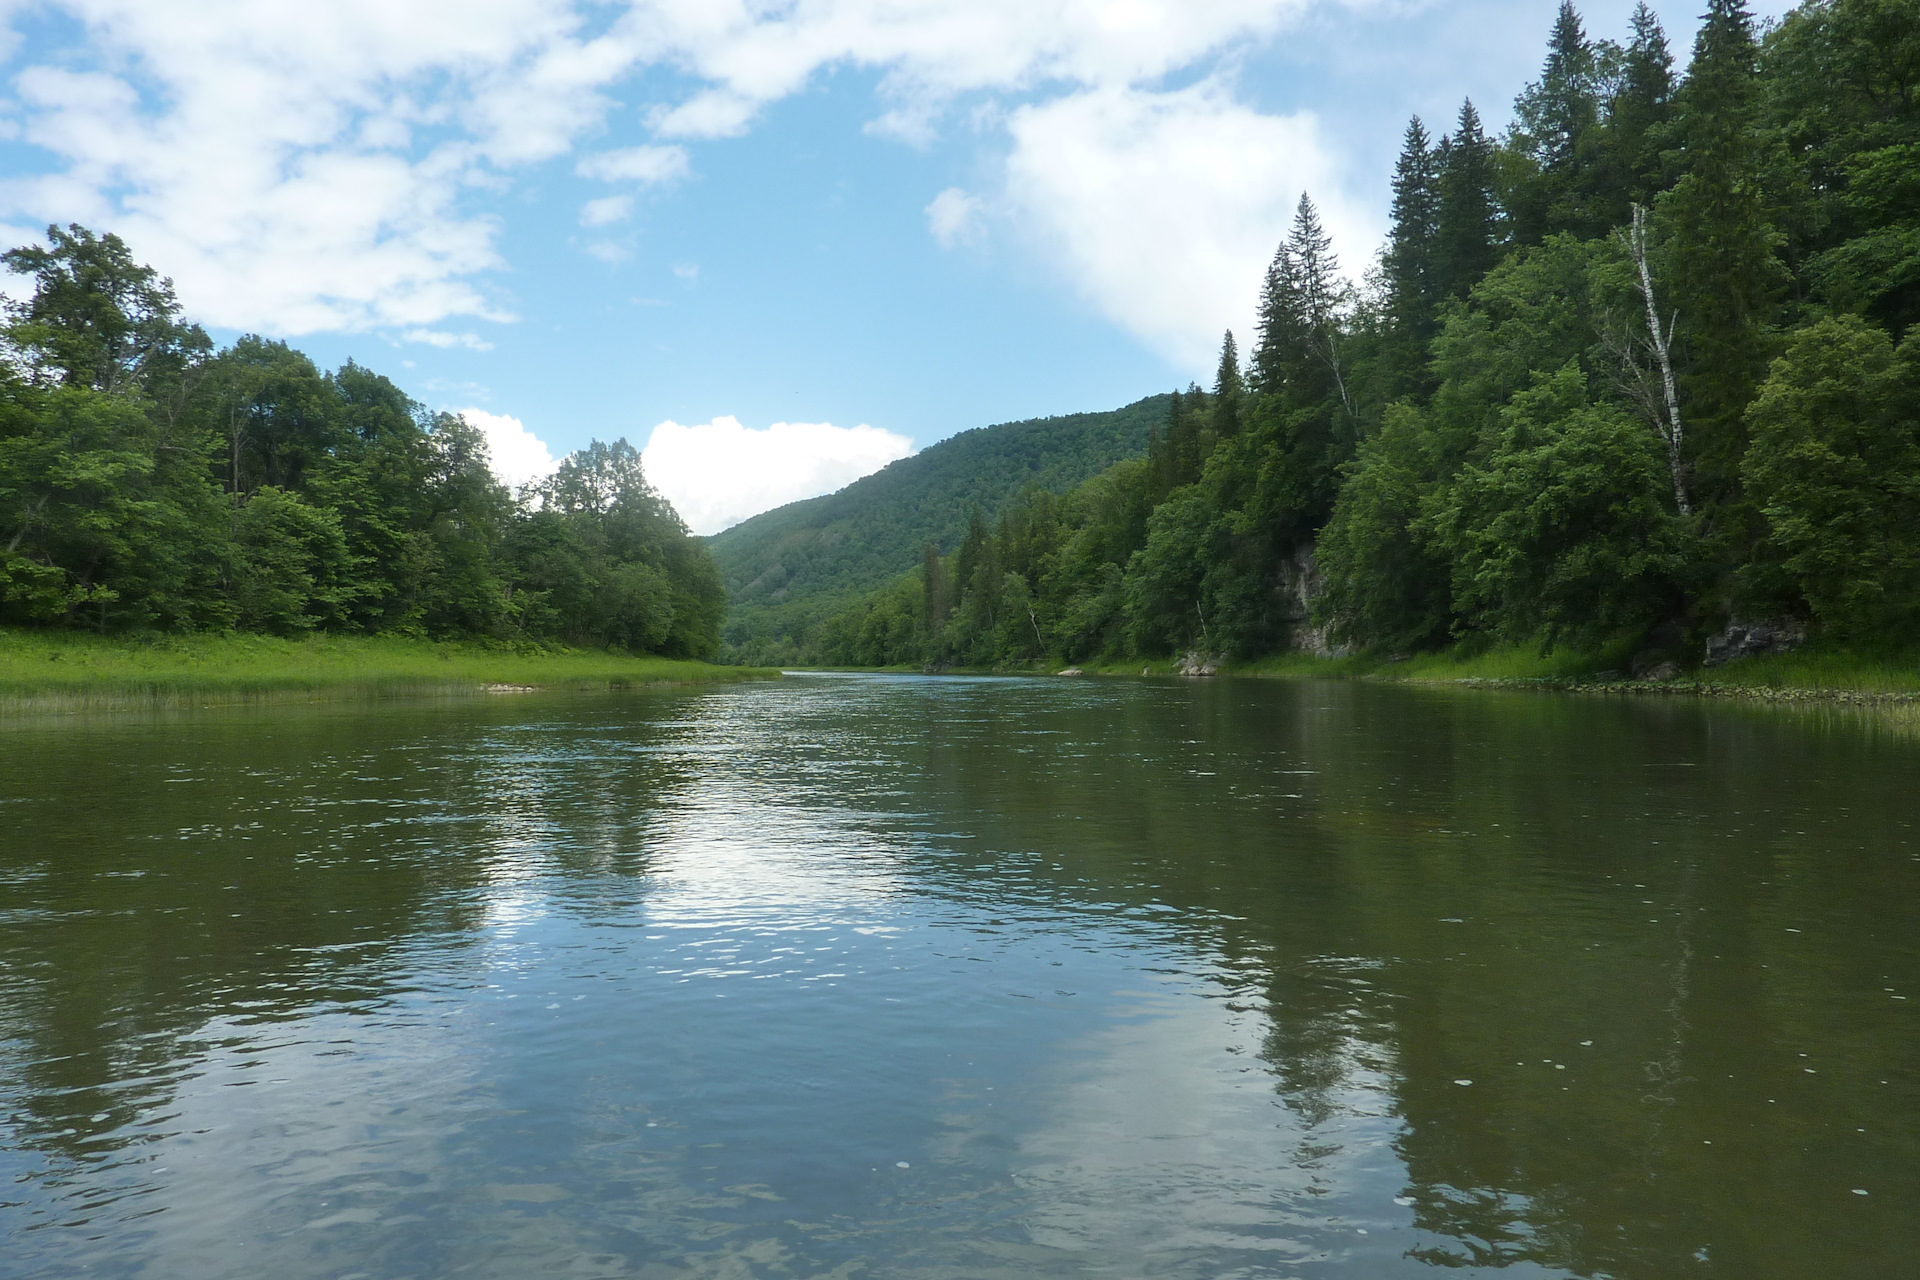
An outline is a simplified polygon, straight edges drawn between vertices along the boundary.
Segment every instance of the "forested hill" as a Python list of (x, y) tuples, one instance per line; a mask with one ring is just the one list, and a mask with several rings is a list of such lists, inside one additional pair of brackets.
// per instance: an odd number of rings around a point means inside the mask
[(994, 425), (960, 433), (829, 495), (800, 501), (754, 517), (714, 537), (709, 543), (727, 585), (731, 609), (726, 631), (730, 650), (756, 660), (780, 661), (784, 641), (802, 632), (821, 611), (918, 564), (929, 542), (950, 553), (965, 535), (974, 508), (992, 518), (1030, 486), (1057, 493), (1067, 490), (1120, 460), (1145, 454), (1152, 426), (1166, 417), (1169, 396), (1160, 394), (1111, 411), (1059, 416)]
[[(1920, 636), (1920, 5), (1911, 0), (1806, 0), (1775, 23), (1758, 23), (1744, 0), (1708, 0), (1683, 71), (1653, 10), (1637, 6), (1626, 43), (1591, 39), (1571, 3), (1553, 16), (1539, 78), (1520, 89), (1508, 131), (1492, 137), (1468, 101), (1439, 136), (1409, 120), (1393, 176), (1389, 239), (1352, 285), (1306, 196), (1262, 280), (1249, 361), (1228, 334), (1212, 391), (1173, 398), (1147, 458), (1120, 464), (1069, 493), (1011, 503), (961, 543), (821, 621), (801, 647), (831, 665), (1023, 665), (1193, 653), (1250, 659), (1291, 647), (1346, 645), (1395, 656), (1453, 646), (1562, 646), (1655, 672), (1796, 641), (1857, 652), (1910, 651)], [(902, 562), (923, 550), (902, 538)]]

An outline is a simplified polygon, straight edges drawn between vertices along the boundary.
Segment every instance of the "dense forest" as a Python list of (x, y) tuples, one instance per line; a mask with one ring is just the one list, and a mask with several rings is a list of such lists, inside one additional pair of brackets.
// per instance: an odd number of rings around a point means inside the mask
[(725, 594), (709, 552), (645, 479), (637, 452), (623, 440), (571, 454), (548, 480), (513, 495), (492, 474), (483, 437), (459, 416), (429, 413), (385, 379), (351, 362), (328, 375), (288, 345), (250, 336), (217, 353), (201, 328), (182, 323), (170, 283), (135, 261), (117, 236), (50, 227), (47, 247), (14, 248), (3, 263), (32, 281), (32, 296), (10, 307), (0, 341), (0, 623), (116, 631), (252, 631), (288, 635), (323, 630), (595, 646), (680, 656), (709, 656), (717, 647)]
[(727, 658), (765, 666), (801, 661), (804, 641), (823, 619), (867, 591), (919, 563), (920, 548), (930, 541), (956, 546), (976, 508), (995, 514), (1026, 491), (1062, 493), (1124, 458), (1141, 455), (1168, 402), (1163, 394), (1108, 412), (1071, 414), (997, 425), (958, 433), (829, 495), (799, 501), (759, 515), (714, 536), (709, 542), (728, 589), (729, 609), (724, 631)]
[(1626, 45), (1588, 38), (1572, 5), (1560, 6), (1541, 76), (1520, 94), (1505, 136), (1490, 137), (1470, 101), (1438, 138), (1413, 119), (1394, 171), (1391, 236), (1359, 286), (1347, 282), (1307, 196), (1259, 289), (1259, 328), (1246, 361), (1228, 334), (1213, 385), (1173, 397), (1144, 457), (1119, 463), (1064, 495), (1034, 491), (990, 520), (978, 513), (957, 546), (927, 544), (921, 565), (829, 618), (806, 638), (811, 657), (840, 665), (993, 665), (1188, 651), (1243, 659), (1282, 649), (1358, 647), (1389, 655), (1462, 644), (1629, 645), (1696, 661), (1704, 638), (1738, 619), (1772, 619), (1847, 646), (1911, 645), (1920, 611), (1920, 286), (1920, 7), (1907, 0), (1813, 0), (1762, 30), (1740, 0), (1710, 0), (1683, 74), (1652, 11), (1638, 6)]

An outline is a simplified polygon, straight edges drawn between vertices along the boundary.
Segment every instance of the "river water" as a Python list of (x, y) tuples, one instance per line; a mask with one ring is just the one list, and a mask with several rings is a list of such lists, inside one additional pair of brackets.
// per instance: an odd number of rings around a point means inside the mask
[(777, 684), (616, 696), (554, 695), (18, 721), (0, 727), (0, 1275), (197, 1277), (916, 1277), (1897, 1276), (1920, 1263), (1920, 730), (1889, 717), (1342, 683), (1016, 680), (793, 676)]

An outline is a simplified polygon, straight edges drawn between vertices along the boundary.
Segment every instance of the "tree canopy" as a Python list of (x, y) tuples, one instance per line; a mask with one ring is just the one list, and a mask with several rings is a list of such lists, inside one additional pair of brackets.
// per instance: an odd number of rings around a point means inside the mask
[(31, 280), (32, 294), (9, 307), (0, 339), (0, 623), (120, 630), (249, 630), (286, 635), (331, 630), (599, 645), (691, 657), (715, 652), (725, 595), (710, 555), (646, 481), (636, 452), (624, 441), (595, 444), (565, 460), (549, 482), (512, 495), (491, 472), (484, 436), (458, 416), (430, 413), (384, 378), (352, 363), (327, 374), (287, 344), (247, 335), (219, 352), (199, 328), (182, 323), (170, 282), (136, 261), (120, 238), (75, 226), (48, 228), (47, 245), (14, 248), (0, 262)]

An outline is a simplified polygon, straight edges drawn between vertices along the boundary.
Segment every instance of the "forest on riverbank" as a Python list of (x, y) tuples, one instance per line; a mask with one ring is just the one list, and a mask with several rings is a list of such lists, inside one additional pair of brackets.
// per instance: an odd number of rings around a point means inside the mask
[(328, 374), (287, 344), (247, 335), (219, 352), (199, 327), (181, 322), (171, 283), (133, 259), (123, 241), (76, 226), (48, 228), (48, 245), (12, 249), (0, 261), (32, 282), (32, 295), (8, 309), (0, 347), (0, 626), (134, 633), (255, 633), (287, 637), (326, 633), (573, 646), (700, 659), (716, 651), (726, 595), (710, 553), (645, 479), (638, 454), (626, 441), (598, 442), (564, 459), (550, 478), (512, 493), (492, 472), (483, 435), (457, 415), (429, 412), (384, 377), (352, 362)]
[(978, 512), (958, 546), (926, 545), (922, 564), (823, 621), (803, 640), (807, 658), (832, 665), (998, 666), (1191, 652), (1242, 661), (1294, 649), (1416, 653), (1466, 644), (1641, 648), (1648, 659), (1697, 660), (1707, 637), (1744, 618), (1763, 647), (1811, 632), (1826, 644), (1868, 649), (1911, 644), (1920, 611), (1920, 258), (1920, 9), (1905, 0), (1812, 0), (1762, 29), (1741, 0), (1710, 0), (1683, 73), (1653, 12), (1639, 5), (1627, 44), (1590, 40), (1572, 4), (1560, 6), (1540, 79), (1524, 87), (1505, 136), (1489, 137), (1471, 101), (1438, 138), (1413, 119), (1394, 171), (1391, 237), (1357, 287), (1347, 282), (1307, 195), (1260, 288), (1259, 328), (1246, 361), (1229, 333), (1213, 385), (1174, 397), (1143, 458), (1121, 462), (1063, 495), (1033, 490), (990, 521)]

